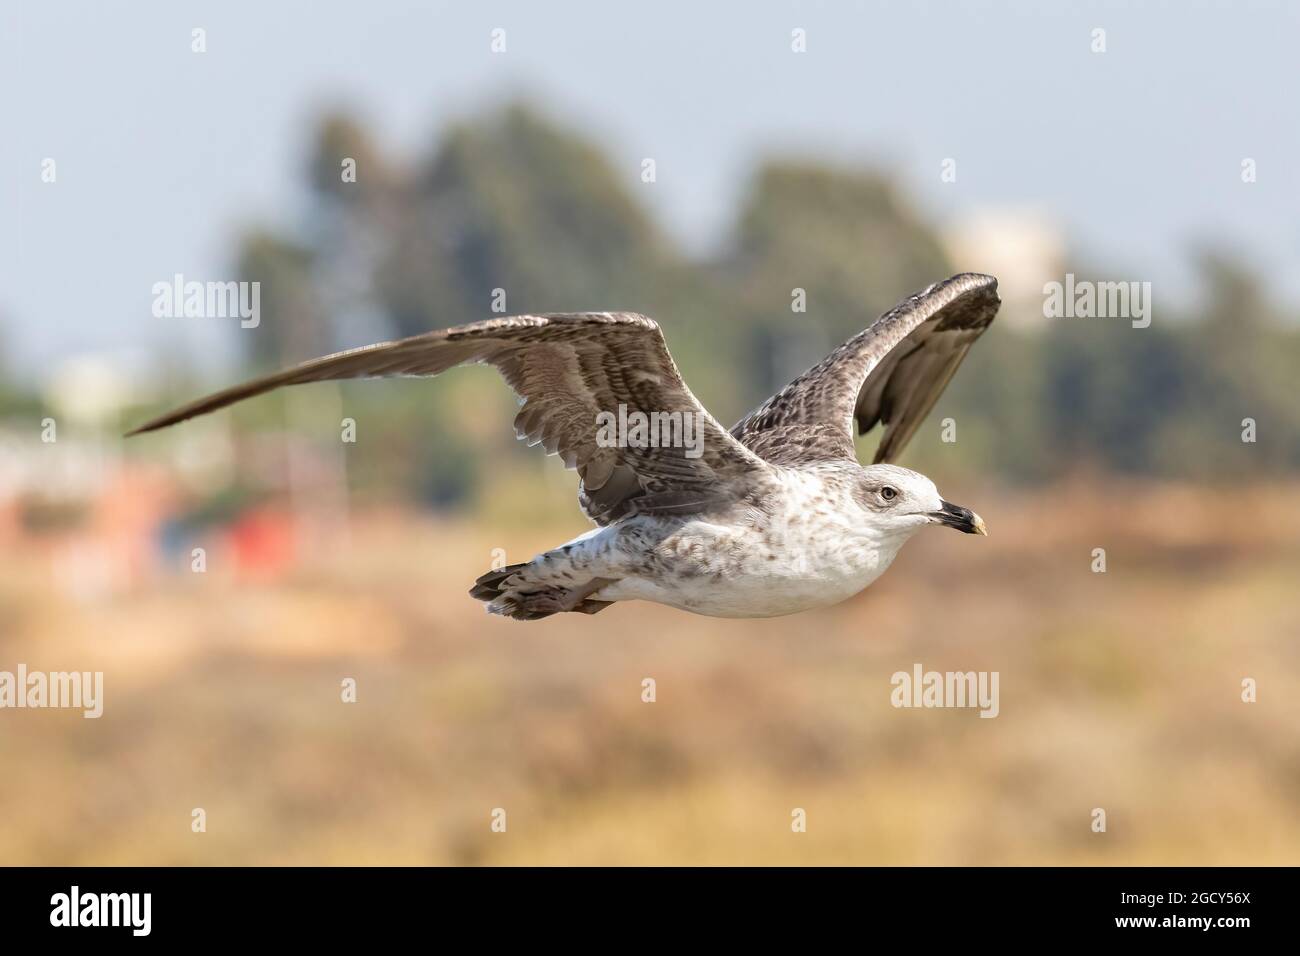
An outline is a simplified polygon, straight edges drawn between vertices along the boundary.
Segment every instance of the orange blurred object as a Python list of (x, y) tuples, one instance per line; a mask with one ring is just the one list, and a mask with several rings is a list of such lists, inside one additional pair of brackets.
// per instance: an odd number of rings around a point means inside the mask
[(277, 508), (257, 508), (245, 512), (229, 527), (227, 535), (236, 568), (241, 577), (262, 580), (272, 580), (279, 577), (292, 563), (295, 555), (295, 534), (293, 518), (290, 514)]

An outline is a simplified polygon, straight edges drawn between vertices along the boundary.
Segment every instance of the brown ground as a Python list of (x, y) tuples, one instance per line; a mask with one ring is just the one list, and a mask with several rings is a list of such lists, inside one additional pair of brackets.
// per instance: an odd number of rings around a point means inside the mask
[[(69, 711), (0, 711), (0, 862), (60, 864), (513, 863), (1300, 864), (1300, 516), (1294, 488), (1197, 490), (1130, 486), (1105, 479), (1019, 497), (1007, 492), (944, 489), (985, 515), (990, 539), (932, 531), (913, 541), (878, 585), (841, 607), (778, 620), (718, 621), (637, 603), (525, 625), (489, 618), (464, 593), (498, 546), (514, 561), (582, 529), (580, 524), (447, 523), (402, 513), (355, 517), (351, 545), (320, 550), (278, 584), (238, 584), (222, 573), (167, 575), (112, 598), (72, 601), (39, 550), (0, 555), (0, 668), (105, 670), (105, 715), (96, 722)], [(931, 670), (999, 670), (1002, 715), (987, 721), (973, 711), (892, 709), (889, 676), (918, 662)], [(359, 703), (340, 702), (342, 678), (358, 679)], [(1108, 573), (1090, 572), (1092, 548), (1107, 548)], [(1258, 703), (1240, 701), (1242, 678), (1258, 681)], [(507, 809), (507, 833), (489, 830), (492, 808)], [(1092, 808), (1107, 810), (1108, 832), (1090, 832)], [(207, 833), (190, 832), (192, 808), (207, 810)], [(790, 832), (794, 807), (807, 810), (808, 833)], [(657, 680), (657, 702), (641, 702), (642, 678)]]

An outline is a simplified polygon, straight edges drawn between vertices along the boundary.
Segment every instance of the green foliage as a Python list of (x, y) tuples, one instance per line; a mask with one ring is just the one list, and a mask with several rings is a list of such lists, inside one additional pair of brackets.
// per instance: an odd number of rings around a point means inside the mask
[[(775, 162), (760, 167), (739, 215), (732, 239), (732, 250), (718, 272), (733, 310), (745, 327), (743, 356), (757, 373), (748, 384), (754, 386), (753, 402), (760, 401), (841, 341), (858, 332), (904, 295), (952, 272), (932, 230), (906, 206), (888, 179), (878, 173), (840, 170), (805, 163)], [(796, 288), (806, 295), (806, 312), (791, 308)]]
[(310, 269), (313, 255), (311, 248), (287, 238), (264, 231), (256, 231), (243, 238), (238, 255), (238, 270), (243, 280), (259, 282), (261, 315), (273, 317), (272, 321), (262, 322), (254, 329), (246, 330), (253, 362), (260, 368), (275, 367), (316, 354), (329, 347), (327, 328), (320, 320), (320, 311)]
[(619, 174), (595, 147), (544, 123), (524, 108), (513, 107), (483, 123), (453, 125), (435, 155), (416, 169), (396, 223), (394, 240), (380, 268), (379, 296), (404, 334), (428, 330), (430, 323), (448, 324), (489, 315), (495, 289), (505, 289), (508, 312), (597, 310), (644, 297), (668, 262), (666, 245), (643, 210), (632, 199)]

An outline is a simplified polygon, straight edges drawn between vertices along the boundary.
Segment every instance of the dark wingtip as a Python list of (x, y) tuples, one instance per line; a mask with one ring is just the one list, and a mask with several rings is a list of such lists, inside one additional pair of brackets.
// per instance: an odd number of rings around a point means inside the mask
[(165, 420), (152, 420), (134, 428), (124, 433), (122, 437), (127, 438), (157, 430), (175, 422)]
[(998, 293), (998, 281), (996, 277), (990, 274), (974, 272), (964, 272), (955, 275), (946, 280), (942, 284), (958, 283), (967, 286), (969, 291), (977, 290), (990, 294), (1000, 301), (1000, 297)]
[(231, 401), (216, 401), (220, 396), (220, 392), (218, 396), (211, 396), (181, 407), (149, 420), (125, 433), (123, 437), (127, 438), (142, 434), (160, 430), (194, 418), (211, 411), (222, 408), (231, 403)]
[(975, 272), (962, 272), (950, 277), (949, 282), (959, 280), (974, 280), (980, 284), (988, 286), (995, 289), (998, 281), (996, 277), (990, 274)]
[(127, 438), (142, 434), (156, 431), (187, 421), (204, 413), (205, 409), (191, 409), (187, 407), (150, 420), (124, 433), (123, 437)]

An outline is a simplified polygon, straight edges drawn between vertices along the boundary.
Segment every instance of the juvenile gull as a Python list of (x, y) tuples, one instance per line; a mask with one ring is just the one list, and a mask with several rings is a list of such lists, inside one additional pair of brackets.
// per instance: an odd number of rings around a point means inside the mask
[[(595, 613), (618, 601), (640, 599), (717, 617), (774, 617), (839, 602), (859, 592), (885, 571), (905, 542), (924, 526), (938, 524), (976, 535), (986, 533), (979, 515), (944, 500), (928, 477), (889, 463), (896, 458), (935, 403), (973, 342), (991, 323), (1000, 303), (992, 276), (961, 273), (906, 299), (777, 393), (728, 432), (707, 413), (682, 381), (657, 324), (645, 316), (623, 312), (529, 315), (489, 320), (337, 353), (202, 398), (140, 426), (129, 434), (153, 431), (285, 385), (363, 377), (435, 375), (453, 366), (478, 363), (496, 367), (522, 400), (514, 425), (518, 436), (557, 455), (580, 475), (579, 505), (597, 527), (562, 546), (479, 577), (470, 593), (492, 613), (534, 621), (561, 612)], [(657, 422), (694, 424), (695, 441), (661, 441), (635, 429), (609, 441), (608, 422), (639, 417)], [(862, 467), (855, 456), (854, 435), (880, 423), (884, 431), (872, 465)]]

